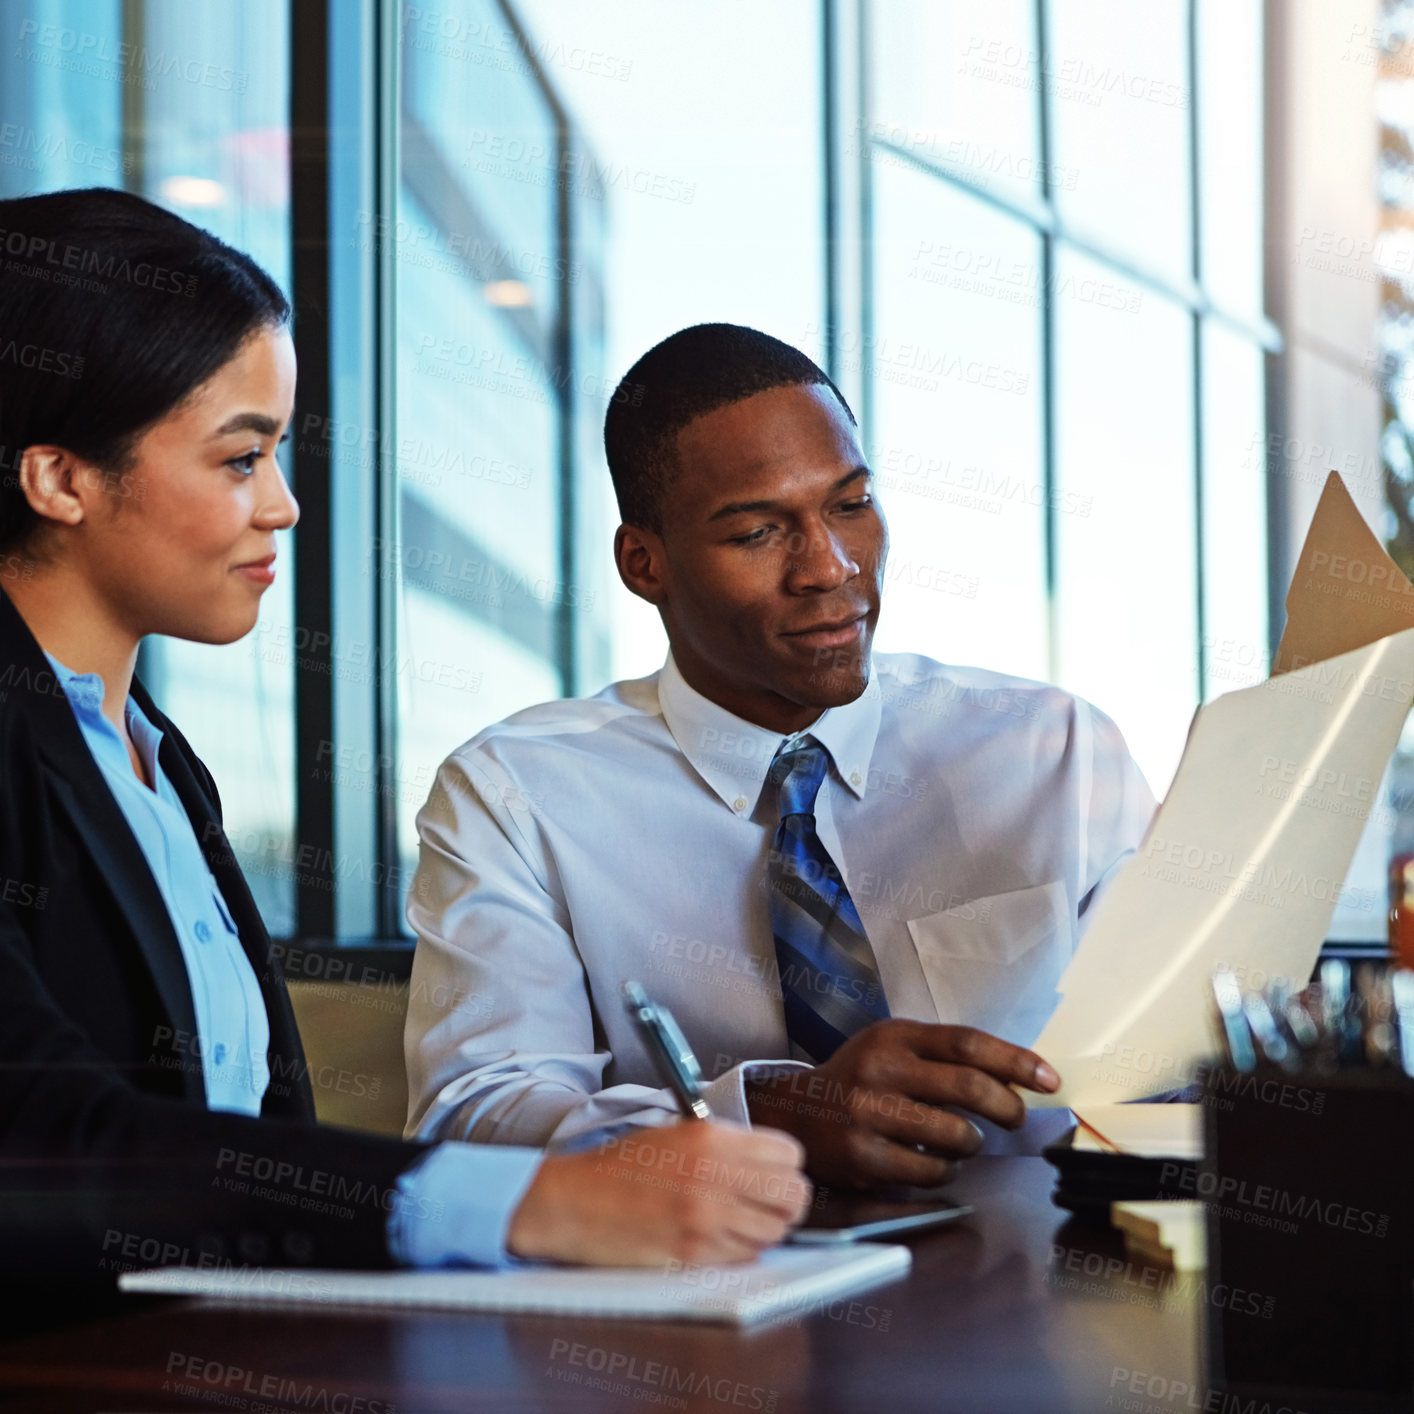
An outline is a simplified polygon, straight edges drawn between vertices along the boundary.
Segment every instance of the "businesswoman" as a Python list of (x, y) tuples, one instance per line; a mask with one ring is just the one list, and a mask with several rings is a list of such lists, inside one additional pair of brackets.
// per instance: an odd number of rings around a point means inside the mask
[(175, 216), (126, 193), (93, 189), (0, 202), (0, 994), (0, 1264), (106, 1273), (137, 1262), (365, 1266), (497, 1260), (508, 1253), (575, 1261), (655, 1262), (676, 1254), (712, 1261), (747, 1257), (781, 1236), (806, 1201), (797, 1146), (783, 1135), (711, 1125), (673, 1125), (655, 1138), (701, 1181), (677, 1187), (632, 1182), (642, 1151), (557, 1156), (456, 1144), (432, 1147), (317, 1126), (300, 1041), (270, 940), (222, 831), (217, 783), (133, 675), (139, 641), (149, 633), (227, 644), (248, 633), (277, 570), (275, 532), (294, 526), (299, 511), (275, 459), (294, 406), (295, 364), (286, 299), (256, 263)]

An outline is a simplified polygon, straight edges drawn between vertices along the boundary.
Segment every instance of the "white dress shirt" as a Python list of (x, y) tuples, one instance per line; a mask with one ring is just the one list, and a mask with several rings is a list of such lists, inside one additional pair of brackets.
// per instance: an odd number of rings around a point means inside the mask
[[(406, 1029), (411, 1136), (558, 1146), (576, 1143), (611, 1124), (669, 1122), (679, 1113), (620, 1000), (623, 981), (635, 978), (675, 1015), (710, 1078), (706, 1098), (719, 1115), (747, 1121), (743, 1080), (751, 1064), (789, 1056), (770, 920), (765, 868), (778, 816), (766, 773), (784, 737), (736, 717), (689, 687), (670, 656), (661, 673), (612, 685), (594, 697), (538, 705), (481, 732), (446, 759), (418, 820), (421, 846), (406, 917), (418, 936)], [(1088, 704), (1056, 688), (912, 655), (876, 655), (866, 694), (824, 713), (810, 729), (832, 762), (816, 804), (818, 834), (843, 876), (871, 942), (892, 1017), (972, 1025), (1024, 1046), (1033, 1042), (1056, 1003), (1055, 989), (1098, 891), (1140, 840), (1156, 805), (1115, 724)], [(1056, 1129), (1028, 1125), (1030, 1149)], [(1010, 1147), (991, 1125), (988, 1148)]]

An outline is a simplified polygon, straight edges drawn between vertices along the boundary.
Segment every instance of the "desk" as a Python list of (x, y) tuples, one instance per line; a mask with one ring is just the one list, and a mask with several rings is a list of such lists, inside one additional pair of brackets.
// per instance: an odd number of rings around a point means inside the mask
[[(1190, 1414), (1205, 1407), (1198, 1355), (1202, 1307), (1200, 1282), (1125, 1262), (1115, 1235), (1082, 1228), (1049, 1203), (1054, 1173), (1043, 1159), (995, 1157), (970, 1161), (954, 1187), (978, 1208), (969, 1223), (916, 1237), (911, 1274), (793, 1323), (759, 1330), (545, 1317), (420, 1313), (332, 1315), (269, 1310), (215, 1311), (184, 1302), (147, 1302), (88, 1323), (0, 1341), (0, 1407), (51, 1414), (103, 1411), (330, 1411), (334, 1414), (549, 1411), (631, 1414), (638, 1410), (718, 1411), (770, 1414), (1061, 1414), (1134, 1411), (1138, 1414)], [(209, 1362), (199, 1380), (180, 1377), (196, 1361)]]

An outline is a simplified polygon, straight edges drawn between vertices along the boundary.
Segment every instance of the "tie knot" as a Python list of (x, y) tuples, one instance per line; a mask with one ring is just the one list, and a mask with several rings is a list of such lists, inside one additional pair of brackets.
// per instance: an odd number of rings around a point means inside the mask
[(781, 819), (793, 815), (813, 815), (816, 798), (827, 769), (828, 758), (825, 749), (812, 737), (808, 737), (789, 750), (783, 745), (772, 763), (771, 778), (776, 785)]

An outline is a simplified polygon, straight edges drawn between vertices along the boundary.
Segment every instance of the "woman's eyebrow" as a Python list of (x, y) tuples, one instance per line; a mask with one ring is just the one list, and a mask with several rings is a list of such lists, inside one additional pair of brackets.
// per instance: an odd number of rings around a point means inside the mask
[(228, 435), (235, 432), (250, 430), (265, 436), (274, 435), (281, 425), (277, 420), (264, 414), (252, 411), (248, 411), (235, 414), (220, 426), (213, 435), (217, 437)]

